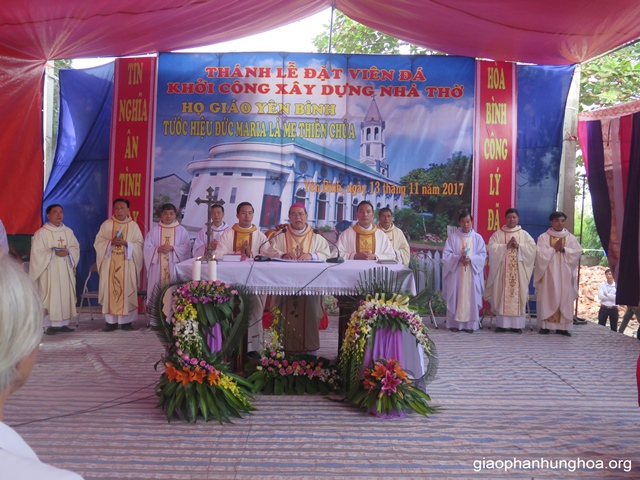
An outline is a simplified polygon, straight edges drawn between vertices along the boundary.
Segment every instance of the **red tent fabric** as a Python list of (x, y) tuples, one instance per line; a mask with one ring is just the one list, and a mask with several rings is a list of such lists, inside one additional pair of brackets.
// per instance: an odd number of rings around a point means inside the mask
[[(4, 188), (0, 189), (0, 205), (12, 215), (2, 214), (8, 233), (31, 233), (40, 226), (40, 206), (43, 176), (42, 169), (41, 85), (46, 62), (51, 59), (99, 56), (122, 56), (188, 48), (226, 41), (271, 29), (311, 15), (333, 4), (332, 0), (152, 0), (145, 2), (122, 0), (96, 2), (73, 0), (5, 0), (0, 11), (0, 129), (0, 177), (5, 180)], [(444, 2), (429, 0), (335, 0), (336, 8), (359, 22), (405, 40), (450, 54), (544, 64), (570, 64), (583, 61), (640, 36), (640, 2), (613, 0), (606, 2), (585, 2), (581, 0), (538, 0), (534, 2), (519, 0), (451, 0)]]

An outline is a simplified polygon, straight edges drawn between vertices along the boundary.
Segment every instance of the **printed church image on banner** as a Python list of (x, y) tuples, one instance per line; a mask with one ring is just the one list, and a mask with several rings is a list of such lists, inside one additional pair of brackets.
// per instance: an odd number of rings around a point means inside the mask
[[(292, 138), (251, 137), (236, 142), (220, 143), (210, 148), (207, 158), (191, 161), (187, 170), (192, 177), (182, 223), (187, 227), (201, 227), (206, 221), (206, 206), (194, 203), (197, 198), (206, 199), (208, 187), (213, 189), (215, 199), (224, 201), (228, 224), (234, 222), (236, 205), (247, 200), (255, 207), (254, 224), (266, 229), (287, 221), (289, 207), (294, 203), (303, 203), (307, 209), (309, 222), (313, 227), (334, 226), (341, 220), (355, 221), (357, 204), (366, 199), (377, 208), (388, 207), (395, 210), (403, 207), (404, 190), (399, 183), (390, 179), (385, 140), (385, 125), (374, 97), (360, 126), (360, 141), (359, 158), (355, 160), (316, 144), (299, 136)], [(346, 129), (351, 125), (344, 123)]]

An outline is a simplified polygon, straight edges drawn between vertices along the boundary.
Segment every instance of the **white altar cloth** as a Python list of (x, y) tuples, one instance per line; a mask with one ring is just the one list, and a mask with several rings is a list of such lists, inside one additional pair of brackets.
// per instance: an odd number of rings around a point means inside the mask
[[(357, 285), (362, 273), (373, 268), (386, 268), (396, 273), (400, 281), (400, 293), (409, 292), (416, 294), (415, 284), (412, 271), (401, 264), (389, 264), (381, 265), (374, 261), (348, 260), (341, 264), (302, 262), (255, 262), (251, 259), (239, 262), (218, 262), (217, 270), (218, 279), (227, 283), (246, 285), (252, 294), (293, 295), (352, 295), (357, 293)], [(189, 259), (177, 265), (177, 271), (181, 280), (191, 280), (193, 259)], [(202, 279), (207, 280), (207, 269), (203, 264)]]

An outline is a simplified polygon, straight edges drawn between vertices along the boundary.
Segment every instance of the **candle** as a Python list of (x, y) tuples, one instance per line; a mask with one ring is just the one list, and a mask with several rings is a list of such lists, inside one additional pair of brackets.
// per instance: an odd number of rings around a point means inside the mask
[(194, 260), (192, 267), (192, 280), (200, 280), (201, 278), (201, 261), (199, 260)]
[(213, 259), (208, 261), (208, 279), (209, 281), (213, 281), (217, 280), (217, 262)]

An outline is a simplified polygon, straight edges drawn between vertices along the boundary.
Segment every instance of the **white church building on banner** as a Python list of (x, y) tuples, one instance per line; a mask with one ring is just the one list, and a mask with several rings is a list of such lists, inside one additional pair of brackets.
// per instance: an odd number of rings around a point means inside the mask
[(374, 98), (361, 125), (359, 158), (355, 160), (302, 138), (248, 138), (241, 141), (218, 144), (210, 148), (207, 158), (188, 163), (188, 171), (192, 178), (182, 222), (187, 227), (201, 227), (207, 221), (207, 206), (194, 203), (197, 198), (206, 199), (208, 187), (212, 188), (215, 199), (224, 201), (227, 223), (234, 224), (236, 206), (242, 202), (250, 202), (255, 210), (253, 223), (264, 230), (288, 221), (288, 209), (294, 203), (302, 203), (306, 206), (309, 222), (313, 227), (334, 226), (341, 220), (356, 221), (356, 206), (363, 200), (368, 200), (377, 208), (388, 207), (395, 210), (403, 207), (404, 190), (399, 183), (390, 180), (386, 157), (384, 133), (385, 126)]

